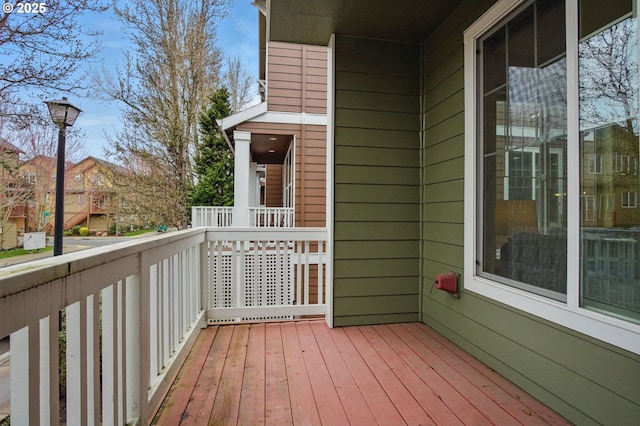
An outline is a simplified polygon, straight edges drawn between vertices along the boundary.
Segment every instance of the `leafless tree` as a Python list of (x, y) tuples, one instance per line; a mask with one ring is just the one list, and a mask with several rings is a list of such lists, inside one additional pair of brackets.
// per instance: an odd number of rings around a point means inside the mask
[(215, 44), (216, 23), (225, 15), (228, 0), (130, 0), (122, 8), (116, 8), (116, 13), (126, 26), (136, 49), (125, 56), (125, 62), (114, 77), (103, 77), (99, 83), (109, 98), (120, 101), (123, 106), (124, 130), (117, 135), (108, 155), (132, 173), (131, 189), (138, 192), (137, 202), (159, 215), (169, 224), (181, 228), (187, 226), (186, 191), (192, 175), (192, 158), (197, 145), (197, 118), (213, 89), (219, 84), (218, 75), (222, 56)]
[[(84, 76), (78, 73), (79, 65), (89, 60), (100, 47), (96, 37), (97, 33), (81, 23), (79, 18), (88, 12), (104, 12), (105, 7), (100, 0), (50, 0), (36, 3), (7, 1), (13, 8), (12, 14), (4, 10), (0, 16), (0, 55), (2, 62), (0, 69), (0, 103), (9, 106), (4, 113), (12, 116), (29, 114), (33, 107), (25, 93), (36, 88), (40, 97), (44, 91), (46, 97), (56, 92), (68, 92), (83, 88), (87, 81)], [(30, 13), (18, 13), (27, 11), (26, 6)]]
[(243, 66), (239, 57), (233, 57), (229, 56), (225, 58), (225, 68), (223, 78), (223, 84), (229, 92), (232, 112), (238, 112), (244, 109), (253, 99), (257, 92), (257, 83), (249, 73)]
[(637, 40), (635, 19), (629, 18), (599, 32), (580, 44), (579, 57), (581, 63), (579, 85), (581, 97), (580, 102), (581, 119), (585, 128), (596, 127), (606, 123), (618, 123), (627, 130), (630, 134), (637, 133), (633, 121), (637, 116), (640, 109), (638, 103), (638, 74)]

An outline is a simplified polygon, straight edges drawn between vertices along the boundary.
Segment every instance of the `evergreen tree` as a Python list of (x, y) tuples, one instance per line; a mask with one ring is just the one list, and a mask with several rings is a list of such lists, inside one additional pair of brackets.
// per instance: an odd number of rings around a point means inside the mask
[(231, 114), (230, 95), (227, 89), (223, 87), (214, 92), (210, 98), (209, 104), (199, 116), (201, 139), (195, 159), (195, 165), (196, 183), (191, 192), (191, 204), (195, 206), (233, 206), (234, 198), (233, 190), (234, 186), (233, 174), (234, 166), (233, 155), (216, 120), (224, 118)]

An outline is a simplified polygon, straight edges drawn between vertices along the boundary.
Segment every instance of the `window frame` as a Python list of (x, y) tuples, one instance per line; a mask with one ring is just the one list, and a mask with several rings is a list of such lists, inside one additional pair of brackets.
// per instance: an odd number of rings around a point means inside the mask
[(624, 208), (637, 208), (637, 192), (633, 191), (622, 191), (621, 194), (621, 207)]
[[(464, 188), (464, 289), (567, 328), (640, 355), (640, 325), (584, 308), (580, 306), (580, 220), (569, 220), (567, 226), (567, 293), (566, 302), (552, 299), (522, 290), (478, 275), (476, 267), (476, 259), (479, 254), (479, 217), (477, 203), (481, 201), (482, 179), (478, 179), (481, 123), (478, 102), (481, 92), (478, 76), (479, 53), (478, 42), (484, 35), (493, 30), (521, 7), (530, 4), (532, 0), (500, 0), (464, 32), (465, 165)], [(580, 148), (578, 143), (571, 143), (579, 140), (579, 105), (578, 78), (571, 78), (578, 75), (578, 60), (577, 43), (579, 39), (578, 24), (578, 0), (566, 0), (566, 28), (567, 100), (567, 182), (567, 217), (580, 219)]]

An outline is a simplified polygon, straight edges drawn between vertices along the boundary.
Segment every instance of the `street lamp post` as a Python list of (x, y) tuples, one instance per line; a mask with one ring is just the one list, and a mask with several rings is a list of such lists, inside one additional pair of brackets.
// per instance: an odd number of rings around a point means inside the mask
[(54, 232), (54, 257), (63, 254), (63, 246), (62, 242), (64, 222), (64, 189), (65, 167), (65, 156), (66, 128), (73, 125), (81, 110), (69, 103), (66, 97), (61, 98), (63, 99), (46, 101), (52, 120), (59, 130), (58, 135), (58, 144), (56, 174), (56, 190)]

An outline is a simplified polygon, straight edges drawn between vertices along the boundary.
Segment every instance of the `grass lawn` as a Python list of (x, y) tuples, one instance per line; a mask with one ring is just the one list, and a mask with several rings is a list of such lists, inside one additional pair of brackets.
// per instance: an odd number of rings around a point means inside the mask
[(44, 248), (36, 250), (13, 249), (9, 250), (0, 251), (0, 259), (2, 259), (14, 257), (29, 254), (46, 252), (53, 251), (53, 246), (49, 246)]
[(127, 237), (135, 236), (151, 232), (156, 232), (156, 230), (154, 229), (140, 229), (140, 230), (129, 232), (125, 232), (123, 235)]

